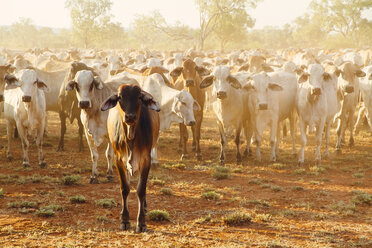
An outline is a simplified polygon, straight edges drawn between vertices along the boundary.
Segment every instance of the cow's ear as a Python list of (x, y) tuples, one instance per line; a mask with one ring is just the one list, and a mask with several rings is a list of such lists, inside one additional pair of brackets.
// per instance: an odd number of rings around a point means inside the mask
[(13, 73), (15, 71), (16, 67), (12, 66), (11, 64), (7, 64), (6, 67), (7, 72), (9, 73)]
[(47, 85), (42, 81), (38, 79), (33, 83), (37, 84), (37, 87), (45, 92), (49, 92), (49, 89)]
[(356, 71), (356, 76), (359, 77), (365, 77), (366, 75), (367, 74), (363, 71), (359, 69)]
[(238, 69), (239, 73), (241, 71), (248, 71), (249, 69), (249, 64), (247, 63), (243, 65)]
[(99, 90), (103, 89), (103, 85), (104, 87), (102, 79), (100, 77), (96, 76), (95, 78), (94, 76), (93, 82), (94, 86)]
[(249, 91), (253, 89), (254, 89), (253, 85), (249, 82), (243, 86), (243, 89), (247, 91)]
[(241, 85), (239, 81), (234, 77), (231, 75), (230, 74), (227, 78), (227, 80), (231, 85), (233, 88), (237, 89), (241, 89)]
[(323, 74), (323, 79), (324, 81), (328, 81), (331, 80), (331, 75), (329, 73), (325, 72)]
[(342, 71), (338, 68), (336, 68), (334, 72), (334, 73), (338, 78), (339, 76), (340, 75)]
[(193, 106), (193, 110), (196, 111), (201, 111), (201, 107), (197, 101), (195, 100), (194, 99)]
[(173, 77), (178, 77), (180, 76), (182, 71), (183, 71), (183, 67), (178, 67), (174, 69), (170, 72), (170, 76)]
[(262, 65), (263, 71), (268, 72), (273, 72), (274, 71), (268, 64), (264, 63)]
[(208, 76), (210, 73), (210, 71), (203, 67), (199, 66), (195, 66), (195, 69), (201, 77), (206, 76)]
[(203, 89), (208, 87), (213, 84), (214, 80), (214, 76), (212, 75), (209, 76), (204, 78), (200, 84), (200, 89)]
[(152, 95), (144, 91), (142, 91), (140, 97), (140, 98), (145, 105), (150, 109), (154, 110), (158, 112), (160, 111), (160, 104), (156, 101), (154, 100)]
[(309, 76), (307, 73), (304, 73), (299, 77), (298, 82), (299, 84), (303, 83), (307, 81)]
[(116, 94), (114, 94), (112, 95), (102, 103), (101, 107), (101, 111), (105, 111), (112, 108), (116, 106), (119, 99), (119, 96)]
[(4, 79), (6, 83), (5, 89), (7, 89), (5, 90), (14, 89), (20, 86), (21, 86), (21, 84), (17, 78), (13, 75), (10, 74), (6, 74), (4, 77)]
[(372, 80), (372, 73), (371, 73), (368, 78), (368, 80)]
[(66, 86), (65, 90), (67, 91), (71, 91), (76, 87), (77, 83), (75, 81), (71, 80), (71, 82), (70, 80)]
[(175, 60), (176, 59), (172, 58), (168, 60), (167, 65), (173, 64)]
[(277, 91), (282, 91), (283, 89), (281, 86), (275, 83), (269, 83), (268, 89), (269, 88), (270, 90)]

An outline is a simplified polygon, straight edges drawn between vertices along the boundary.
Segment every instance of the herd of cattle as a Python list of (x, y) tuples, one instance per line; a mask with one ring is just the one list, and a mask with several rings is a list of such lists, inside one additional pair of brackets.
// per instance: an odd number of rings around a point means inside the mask
[[(178, 123), (180, 132), (179, 147), (182, 151), (181, 159), (190, 158), (187, 148), (188, 134), (187, 126), (191, 127), (193, 139), (192, 148), (197, 160), (202, 160), (202, 152), (200, 147), (201, 131), (204, 110), (212, 108), (216, 116), (221, 139), (220, 163), (225, 163), (227, 138), (235, 130), (236, 158), (238, 164), (243, 160), (240, 151), (241, 128), (245, 132), (246, 146), (243, 156), (251, 155), (250, 143), (256, 143), (256, 160), (261, 161), (261, 148), (263, 130), (269, 126), (270, 160), (277, 161), (281, 132), (289, 124), (292, 141), (292, 152), (296, 154), (296, 127), (299, 122), (301, 146), (297, 162), (303, 165), (307, 134), (314, 132), (316, 138), (315, 161), (320, 164), (323, 132), (325, 137), (324, 158), (329, 155), (328, 143), (332, 124), (337, 122), (337, 136), (336, 151), (340, 151), (345, 138), (345, 129), (350, 131), (349, 145), (354, 145), (354, 133), (366, 117), (372, 133), (372, 49), (331, 51), (313, 49), (303, 50), (289, 49), (278, 51), (254, 50), (243, 50), (225, 54), (218, 52), (198, 52), (192, 49), (182, 52), (137, 51), (133, 50), (116, 51), (30, 49), (26, 51), (2, 49), (0, 53), (0, 99), (6, 122), (8, 139), (7, 158), (11, 161), (11, 139), (19, 134), (23, 151), (23, 166), (29, 166), (28, 148), (30, 135), (34, 135), (38, 151), (39, 166), (46, 167), (42, 147), (43, 136), (47, 131), (47, 111), (57, 112), (60, 118), (61, 130), (58, 151), (63, 151), (67, 117), (71, 123), (76, 119), (79, 127), (79, 151), (83, 148), (83, 131), (90, 149), (92, 161), (92, 174), (89, 183), (98, 183), (97, 173), (98, 147), (107, 143), (106, 155), (108, 164), (107, 179), (113, 181), (113, 160), (119, 172), (123, 202), (123, 210), (121, 214), (121, 229), (130, 229), (127, 199), (129, 192), (129, 177), (138, 171), (140, 175), (137, 190), (139, 208), (137, 232), (146, 231), (145, 217), (146, 205), (146, 183), (151, 164), (158, 164), (157, 151), (159, 132), (170, 128), (171, 123)], [(360, 105), (356, 125), (353, 116)]]

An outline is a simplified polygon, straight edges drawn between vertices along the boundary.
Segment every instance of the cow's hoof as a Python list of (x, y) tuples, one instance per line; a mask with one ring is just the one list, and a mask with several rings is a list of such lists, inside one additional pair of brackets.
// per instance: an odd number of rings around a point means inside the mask
[(40, 163), (39, 164), (40, 168), (45, 168), (47, 165), (45, 161), (44, 161)]
[(96, 177), (90, 177), (90, 179), (89, 183), (92, 184), (98, 184), (99, 182), (98, 178)]
[(181, 158), (182, 161), (187, 160), (189, 159), (189, 155), (187, 154), (183, 154), (182, 153)]
[(220, 164), (222, 167), (225, 163), (225, 161), (224, 160), (220, 160)]
[(196, 153), (196, 157), (197, 161), (202, 161), (202, 156), (199, 152), (197, 155)]
[(298, 161), (298, 166), (303, 166), (304, 165), (304, 161)]
[(23, 164), (22, 164), (24, 168), (30, 167), (30, 164), (27, 162), (23, 162)]
[(131, 226), (130, 228), (130, 223), (128, 222), (126, 223), (121, 223), (120, 226), (120, 230), (130, 230)]
[(136, 233), (148, 232), (147, 231), (147, 226), (145, 225), (140, 226), (142, 225), (138, 225), (136, 228)]
[[(106, 177), (108, 182), (114, 182), (114, 180), (113, 175), (107, 175), (107, 177)], [(98, 184), (98, 179), (97, 182)]]
[(337, 154), (340, 154), (338, 155), (342, 154), (342, 152), (341, 148), (336, 148), (335, 150)]
[(276, 156), (274, 156), (270, 158), (271, 163), (272, 162), (276, 162), (277, 158), (276, 160)]
[(13, 160), (13, 156), (9, 155), (7, 155), (7, 157), (8, 161), (12, 161)]

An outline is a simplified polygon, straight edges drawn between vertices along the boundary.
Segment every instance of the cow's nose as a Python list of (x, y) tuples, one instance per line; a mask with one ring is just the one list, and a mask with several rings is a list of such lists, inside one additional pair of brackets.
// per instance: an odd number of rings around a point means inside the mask
[(191, 126), (195, 125), (195, 121), (192, 121), (188, 122), (187, 126)]
[(31, 102), (31, 96), (22, 96), (22, 101), (25, 102)]
[(354, 87), (352, 85), (348, 85), (345, 87), (345, 91), (348, 93), (353, 93), (354, 91)]
[(259, 104), (259, 110), (267, 110), (268, 106), (268, 104)]
[(186, 80), (186, 85), (187, 87), (194, 86), (194, 80)]
[(0, 95), (0, 102), (4, 101), (4, 96), (2, 95)]
[(85, 109), (89, 108), (89, 101), (79, 101), (79, 106), (81, 109)]
[(125, 114), (125, 122), (129, 124), (130, 124), (134, 123), (136, 118), (136, 114)]
[(321, 93), (321, 89), (319, 88), (313, 88), (312, 91), (312, 95), (320, 95)]
[(217, 91), (217, 98), (221, 99), (225, 99), (227, 97), (227, 93), (223, 91), (219, 91), (218, 93)]

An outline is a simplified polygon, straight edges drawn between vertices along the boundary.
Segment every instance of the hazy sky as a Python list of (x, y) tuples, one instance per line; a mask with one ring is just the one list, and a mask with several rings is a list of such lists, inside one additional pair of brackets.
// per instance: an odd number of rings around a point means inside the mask
[[(156, 9), (164, 16), (167, 22), (172, 24), (179, 21), (195, 28), (199, 27), (199, 16), (193, 0), (113, 0), (112, 14), (114, 15), (114, 20), (120, 22), (124, 27), (128, 27), (137, 14), (147, 14)], [(17, 21), (19, 17), (27, 17), (32, 19), (35, 25), (62, 28), (67, 28), (71, 26), (69, 11), (63, 7), (66, 0), (0, 0), (1, 6), (0, 25), (9, 25)], [(267, 25), (281, 26), (293, 20), (305, 12), (310, 0), (263, 0), (256, 9), (249, 12), (256, 20), (255, 28), (261, 28)]]

